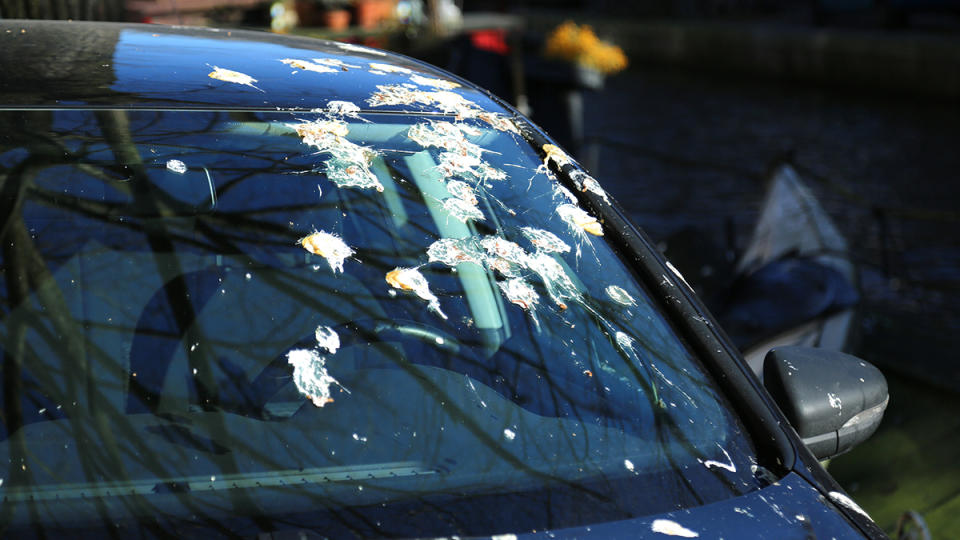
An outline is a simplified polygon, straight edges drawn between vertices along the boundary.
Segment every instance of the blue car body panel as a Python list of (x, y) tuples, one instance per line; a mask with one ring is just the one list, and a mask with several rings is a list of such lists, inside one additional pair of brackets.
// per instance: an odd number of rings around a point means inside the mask
[(843, 518), (831, 501), (794, 472), (765, 489), (744, 496), (696, 508), (630, 520), (606, 523), (585, 527), (518, 535), (518, 539), (587, 538), (621, 539), (685, 537), (696, 538), (777, 539), (781, 540), (819, 538), (851, 539), (863, 537), (863, 533)]

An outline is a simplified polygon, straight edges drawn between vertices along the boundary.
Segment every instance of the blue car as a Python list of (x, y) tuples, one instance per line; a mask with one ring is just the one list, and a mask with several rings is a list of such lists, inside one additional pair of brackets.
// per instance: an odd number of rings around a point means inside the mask
[(775, 348), (755, 374), (685, 283), (596, 181), (534, 124), (489, 93), (422, 62), (362, 46), (238, 31), (95, 23), (0, 20), (0, 352), (2, 356), (0, 423), (0, 529), (6, 537), (182, 537), (339, 538), (372, 537), (612, 538), (884, 538), (884, 534), (817, 462), (848, 450), (875, 431), (887, 402), (887, 385), (877, 369), (851, 356), (807, 348)]

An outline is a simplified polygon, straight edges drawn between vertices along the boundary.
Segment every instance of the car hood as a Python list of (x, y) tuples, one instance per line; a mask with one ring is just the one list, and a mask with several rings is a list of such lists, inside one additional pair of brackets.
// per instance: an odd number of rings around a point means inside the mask
[(840, 539), (865, 538), (864, 534), (844, 517), (834, 503), (846, 505), (850, 511), (864, 513), (859, 507), (843, 494), (830, 492), (830, 500), (795, 473), (790, 473), (778, 482), (761, 490), (736, 498), (699, 507), (635, 519), (560, 530), (550, 530), (528, 534), (505, 534), (493, 537), (501, 539), (601, 538), (606, 539), (646, 538), (653, 539), (677, 538), (798, 539), (831, 538)]

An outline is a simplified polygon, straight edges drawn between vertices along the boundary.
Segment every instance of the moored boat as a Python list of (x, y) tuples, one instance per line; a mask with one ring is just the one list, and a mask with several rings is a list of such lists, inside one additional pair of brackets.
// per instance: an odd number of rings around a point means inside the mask
[(754, 372), (761, 376), (764, 357), (771, 348), (788, 345), (800, 345), (845, 351), (851, 347), (859, 298), (856, 267), (850, 256), (848, 242), (792, 166), (785, 164), (776, 168), (771, 176), (765, 201), (747, 247), (739, 258), (734, 282), (714, 308), (715, 314), (741, 350)]

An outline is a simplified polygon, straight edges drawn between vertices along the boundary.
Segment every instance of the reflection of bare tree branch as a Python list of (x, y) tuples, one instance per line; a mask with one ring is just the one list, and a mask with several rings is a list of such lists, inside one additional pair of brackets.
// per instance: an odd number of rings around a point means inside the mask
[[(120, 163), (124, 163), (133, 173), (133, 204), (136, 213), (149, 216), (167, 216), (171, 214), (169, 208), (160, 205), (162, 198), (151, 182), (130, 131), (129, 120), (125, 111), (96, 111), (96, 115), (105, 138), (112, 148)], [(166, 294), (181, 335), (187, 336), (191, 343), (203, 343), (202, 334), (193, 324), (196, 317), (181, 267), (175, 257), (161, 259), (157, 257), (156, 262), (157, 271), (165, 285)], [(202, 403), (216, 402), (216, 385), (208, 352), (204, 349), (199, 354), (191, 355), (191, 367), (197, 369), (198, 389)], [(143, 227), (150, 249), (155, 255), (176, 253), (175, 245), (161, 220), (144, 220)], [(145, 389), (131, 380), (131, 391), (138, 391), (143, 399), (150, 400)]]
[(469, 414), (457, 405), (439, 386), (423, 373), (421, 368), (404, 359), (398, 360), (397, 364), (415, 378), (427, 394), (433, 396), (436, 403), (445, 403), (446, 414), (466, 427), (477, 440), (502, 460), (519, 471), (527, 474), (532, 477), (566, 486), (577, 492), (602, 500), (607, 501), (608, 497), (585, 486), (565, 478), (553, 476), (536, 469), (529, 464), (521, 460), (502, 447), (499, 440), (491, 437), (479, 423), (474, 415)]
[(32, 156), (12, 169), (5, 175), (0, 177), (3, 181), (0, 190), (0, 215), (5, 216), (3, 222), (0, 226), (0, 237), (5, 237), (10, 229), (18, 224), (22, 225), (22, 218), (20, 213), (27, 189), (31, 187), (31, 182), (24, 181), (25, 178), (32, 178), (39, 166), (45, 162), (45, 156)]
[[(58, 339), (63, 345), (62, 350), (71, 355), (63, 364), (76, 368), (79, 373), (87, 373), (85, 350), (82, 330), (72, 317), (63, 295), (46, 265), (22, 219), (13, 222), (2, 238), (5, 264), (8, 272), (7, 281), (10, 292), (11, 306), (26, 306), (31, 291), (37, 295), (39, 303), (43, 306), (46, 316), (58, 334)], [(67, 383), (72, 391), (77, 381), (69, 377)]]
[[(279, 426), (279, 417), (244, 408), (243, 396), (232, 398), (228, 387), (217, 388), (225, 371), (214, 360), (226, 348), (243, 362), (264, 362), (260, 352), (273, 346), (272, 336), (245, 351), (242, 340), (224, 334), (208, 336), (203, 327), (213, 330), (212, 318), (222, 314), (219, 307), (207, 311), (192, 298), (183, 274), (192, 264), (221, 265), (227, 270), (250, 269), (256, 276), (253, 291), (283, 305), (295, 303), (297, 309), (279, 312), (276, 318), (257, 320), (264, 311), (250, 309), (249, 325), (270, 325), (274, 328), (298, 327), (296, 318), (306, 316), (339, 321), (347, 318), (338, 302), (355, 291), (364, 298), (351, 307), (350, 314), (382, 318), (394, 308), (377, 305), (387, 297), (382, 279), (380, 293), (360, 282), (354, 290), (347, 275), (336, 276), (340, 283), (330, 285), (305, 267), (308, 255), (294, 244), (303, 227), (341, 227), (360, 253), (353, 263), (364, 268), (351, 277), (374, 276), (377, 269), (394, 267), (399, 261), (422, 260), (424, 242), (439, 237), (432, 221), (412, 214), (401, 228), (385, 206), (381, 194), (343, 189), (324, 191), (322, 203), (306, 204), (307, 198), (250, 210), (234, 210), (263, 192), (255, 185), (290, 170), (291, 165), (264, 157), (282, 155), (283, 148), (253, 146), (240, 138), (245, 150), (217, 148), (203, 151), (197, 138), (178, 142), (178, 137), (200, 137), (198, 133), (168, 128), (180, 124), (173, 113), (139, 113), (129, 118), (122, 112), (100, 112), (95, 115), (116, 163), (92, 162), (106, 151), (93, 126), (77, 137), (72, 134), (23, 146), (53, 155), (46, 166), (67, 164), (83, 174), (86, 187), (99, 181), (120, 191), (120, 199), (97, 200), (51, 188), (4, 182), (0, 189), (13, 195), (0, 200), (14, 210), (25, 195), (44, 212), (104, 227), (104, 235), (94, 237), (109, 245), (105, 262), (126, 254), (140, 262), (131, 266), (150, 274), (146, 284), (155, 279), (149, 256), (165, 289), (156, 296), (167, 303), (175, 320), (172, 328), (135, 328), (126, 320), (111, 325), (95, 319), (74, 321), (88, 329), (107, 329), (126, 336), (154, 332), (178, 342), (199, 345), (187, 355), (189, 366), (197, 369), (204, 412), (183, 414), (196, 430), (234, 453), (210, 460), (224, 474), (246, 468), (241, 474), (256, 478), (257, 470), (282, 470), (291, 468), (290, 460), (309, 463), (324, 459), (327, 463), (349, 465), (361, 462), (354, 454), (330, 456), (327, 437), (304, 437), (282, 456), (269, 455), (260, 441), (249, 440), (235, 427), (253, 425), (249, 419), (269, 418)], [(532, 503), (551, 511), (551, 489), (598, 501), (604, 509), (630, 514), (629, 502), (609, 497), (629, 481), (627, 475), (601, 475), (597, 469), (607, 471), (617, 450), (600, 439), (584, 440), (593, 431), (589, 424), (626, 433), (623, 451), (635, 451), (634, 446), (650, 442), (650, 466), (658, 468), (662, 484), (676, 491), (678, 500), (689, 499), (695, 473), (687, 472), (692, 458), (706, 457), (704, 443), (687, 429), (684, 410), (657, 410), (656, 387), (678, 394), (662, 385), (668, 376), (683, 389), (693, 388), (706, 392), (707, 402), (718, 397), (697, 366), (687, 372), (687, 352), (664, 325), (646, 333), (646, 317), (637, 315), (638, 322), (584, 292), (584, 305), (562, 313), (558, 309), (545, 314), (535, 332), (505, 320), (520, 339), (503, 341), (495, 356), (466, 353), (448, 356), (441, 363), (451, 378), (464, 372), (475, 374), (507, 399), (520, 404), (525, 396), (539, 405), (523, 405), (530, 411), (537, 409), (560, 411), (557, 425), (572, 426), (555, 439), (524, 440), (524, 455), (512, 451), (476, 412), (460, 392), (467, 392), (432, 372), (428, 362), (406, 351), (394, 355), (393, 343), (381, 357), (413, 380), (414, 393), (424, 394), (423, 424), (439, 419), (464, 427), (462, 434), (497, 470), (482, 479), (459, 480), (456, 475), (430, 486), (424, 483), (382, 485), (357, 478), (355, 485), (372, 488), (385, 501), (408, 506), (457, 527), (464, 522), (429, 496), (483, 493), (491, 489), (521, 491), (496, 473), (516, 474), (534, 494)], [(123, 463), (131, 470), (144, 470), (160, 479), (173, 476), (186, 452), (168, 440), (160, 457), (154, 440), (143, 436), (144, 418), (108, 408), (108, 389), (89, 388), (92, 418), (79, 415), (70, 418), (75, 440), (99, 440), (112, 437), (108, 451), (82, 449), (83, 470), (92, 485), (95, 478)], [(220, 208), (198, 211), (166, 192), (165, 180), (191, 180), (162, 171), (163, 160), (175, 155), (204, 164), (214, 175)], [(212, 515), (220, 511), (252, 514), (262, 490), (240, 488), (210, 495), (178, 493), (177, 516), (185, 510), (207, 526), (225, 534), (229, 532)], [(385, 534), (362, 508), (343, 508), (345, 502), (326, 487), (306, 484), (299, 494), (336, 520)], [(97, 348), (98, 338), (80, 337), (87, 360), (98, 370), (126, 371), (125, 360), (114, 351)], [(508, 236), (513, 218), (487, 204), (490, 222), (471, 227), (471, 233)], [(352, 386), (359, 409), (372, 415), (396, 406), (389, 393), (365, 395)], [(149, 496), (129, 496), (120, 501), (133, 517), (160, 513)], [(399, 182), (395, 191), (406, 207), (423, 207), (423, 197), (411, 182)], [(570, 475), (558, 464), (527, 459), (538, 451), (541, 457), (557, 454), (563, 462), (583, 464), (586, 471)], [(472, 328), (456, 326), (465, 352), (480, 349), (484, 343)], [(449, 448), (439, 441), (422, 445), (424, 462), (434, 466)], [(11, 178), (33, 172), (42, 165), (32, 153), (18, 168), (0, 172)], [(10, 331), (38, 327), (38, 338), (51, 342), (58, 339), (48, 322), (28, 322)], [(18, 283), (6, 282), (12, 306), (33, 294), (29, 280), (24, 290), (16, 290)], [(619, 330), (636, 337), (637, 352), (627, 354), (613, 337)], [(433, 268), (426, 274), (433, 283), (455, 283), (448, 269)], [(223, 114), (211, 114), (206, 128), (232, 142), (230, 129), (217, 129)], [(623, 381), (621, 402), (607, 399), (603, 384)], [(3, 237), (14, 233), (19, 242), (24, 233), (22, 220), (2, 224)], [(357, 337), (368, 347), (384, 344), (384, 335), (358, 333)], [(451, 303), (463, 293), (453, 285), (438, 293)], [(134, 380), (129, 390), (147, 400), (156, 387), (137, 387)], [(20, 275), (29, 275), (30, 253), (21, 252)], [(277, 347), (289, 347), (288, 336), (278, 330)], [(149, 157), (148, 150), (169, 144), (159, 156)], [(523, 218), (538, 223), (537, 211), (524, 212)], [(567, 347), (579, 354), (576, 358), (559, 357)], [(519, 196), (508, 201), (520, 210), (525, 203)], [(282, 433), (282, 427), (268, 427), (263, 433)], [(29, 337), (15, 349), (28, 348), (34, 337)], [(241, 421), (223, 419), (233, 414), (247, 416)], [(269, 529), (274, 522), (263, 516), (261, 525)], [(36, 351), (25, 350), (20, 359), (38, 355)], [(550, 336), (563, 336), (561, 344), (549, 342)], [(286, 365), (281, 355), (267, 360)], [(654, 374), (648, 369), (647, 362), (660, 366)], [(327, 221), (319, 223), (304, 222), (316, 216)], [(51, 254), (43, 265), (56, 267)], [(727, 480), (717, 471), (709, 470), (723, 483)], [(119, 247), (113, 237), (133, 245)], [(580, 376), (584, 368), (590, 368), (594, 374)], [(279, 268), (271, 257), (278, 250)], [(269, 204), (283, 199), (263, 197)], [(702, 416), (713, 419), (713, 408)], [(335, 430), (351, 429), (345, 422)], [(313, 188), (309, 178), (304, 193)], [(611, 370), (601, 375), (600, 365)], [(4, 251), (4, 261), (14, 260)], [(293, 260), (294, 268), (282, 267)], [(242, 275), (233, 274), (238, 284)], [(230, 310), (229, 301), (220, 305)]]
[[(24, 395), (23, 382), (23, 360), (25, 356), (27, 325), (20, 321), (7, 317), (8, 342), (3, 351), (3, 402), (5, 426), (7, 434), (15, 433), (23, 424), (23, 416), (22, 399)], [(13, 257), (20, 256), (4, 234), (0, 236), (3, 246), (8, 300), (11, 306), (23, 304), (29, 296), (29, 285), (22, 271), (17, 272), (17, 266), (23, 266), (22, 262), (14, 262)], [(10, 447), (9, 451), (10, 459), (7, 477), (11, 483), (25, 481), (24, 472), (20, 469), (16, 456), (26, 456), (27, 450), (25, 437), (18, 437), (9, 438)], [(15, 505), (4, 504), (2, 508), (2, 523), (9, 523)], [(15, 228), (12, 224), (13, 217), (8, 215), (9, 231)], [(12, 183), (7, 181), (4, 187)]]
[[(159, 220), (147, 220), (144, 224), (147, 240), (155, 257), (158, 272), (165, 284), (164, 288), (180, 332), (189, 342), (199, 344), (196, 353), (189, 356), (190, 366), (194, 371), (198, 384), (198, 393), (201, 403), (211, 407), (218, 402), (216, 377), (212, 360), (213, 354), (205, 343), (204, 333), (197, 321), (184, 276), (176, 257), (161, 259), (159, 254), (176, 254), (175, 245), (165, 230), (164, 224)], [(97, 111), (96, 115), (103, 133), (119, 160), (133, 171), (134, 206), (145, 211), (146, 215), (169, 216), (169, 210), (160, 207), (161, 197), (157, 197), (141, 157), (132, 136), (126, 111)], [(255, 506), (245, 491), (235, 490), (230, 498), (237, 511)], [(222, 416), (216, 416), (220, 420), (210, 426), (214, 439), (229, 440), (229, 432)], [(225, 464), (226, 472), (242, 472), (230, 453)], [(260, 515), (251, 518), (266, 528), (267, 524)], [(145, 397), (146, 390), (140, 387), (141, 397)]]
[[(565, 485), (571, 488), (602, 499), (602, 495), (570, 481), (543, 473), (517, 458), (500, 447), (499, 440), (491, 438), (477, 422), (475, 418), (453, 405), (454, 399), (421, 374), (421, 368), (403, 358), (396, 358), (395, 363), (417, 379), (427, 393), (433, 395), (436, 403), (446, 403), (447, 411), (454, 419), (464, 425), (492, 452), (517, 469), (531, 476), (545, 479)], [(219, 246), (221, 252), (238, 252), (236, 248), (230, 245), (228, 238), (215, 228), (208, 227), (203, 223), (198, 223), (198, 227)], [(297, 288), (293, 288), (272, 279), (271, 284), (280, 292), (287, 294), (301, 302), (306, 300)], [(317, 303), (314, 308), (325, 313), (335, 311), (336, 307), (326, 303)], [(564, 396), (572, 402), (580, 401), (573, 396)], [(375, 334), (368, 339), (372, 342), (379, 340)], [(519, 355), (525, 361), (529, 361), (528, 357)]]
[[(87, 365), (85, 341), (82, 330), (72, 316), (63, 295), (36, 246), (19, 212), (9, 215), (1, 236), (10, 306), (28, 310), (31, 292), (35, 293), (57, 336), (49, 343), (60, 343), (56, 353), (63, 354), (62, 365), (77, 370), (72, 373), (64, 373), (65, 396), (79, 395), (78, 385), (86, 384), (84, 390), (88, 392), (92, 382)], [(10, 339), (4, 354), (4, 404), (8, 433), (13, 434), (23, 426), (23, 359), (29, 357), (26, 348), (26, 334), (30, 324), (22, 317), (9, 316), (6, 321)], [(12, 484), (27, 483), (30, 472), (25, 467), (16, 468), (15, 463), (23, 464), (30, 451), (22, 432), (10, 437), (11, 470), (9, 476)], [(18, 174), (5, 180), (5, 189), (12, 185), (17, 198), (10, 203), (11, 208), (19, 209), (23, 203), (18, 199), (24, 194), (32, 176)], [(75, 400), (69, 408), (72, 415), (84, 416), (83, 406), (77, 407)], [(77, 441), (90, 440), (83, 433), (75, 433)], [(74, 373), (88, 374), (86, 379), (74, 377)], [(48, 373), (40, 372), (34, 374), (42, 380)], [(34, 330), (42, 330), (42, 324), (35, 324)], [(116, 446), (107, 443), (107, 453)], [(35, 506), (30, 504), (30, 512), (36, 512)]]

